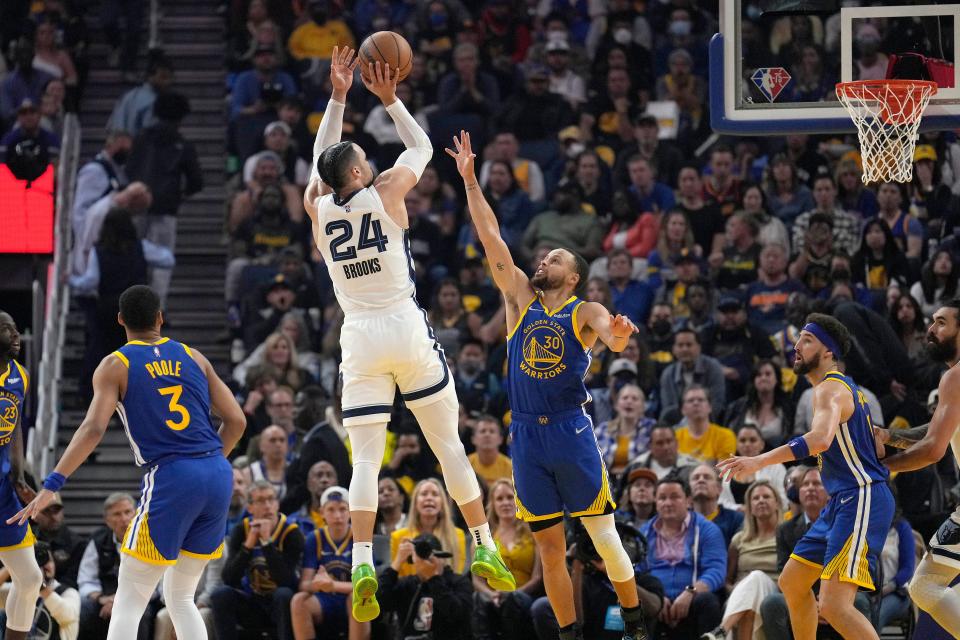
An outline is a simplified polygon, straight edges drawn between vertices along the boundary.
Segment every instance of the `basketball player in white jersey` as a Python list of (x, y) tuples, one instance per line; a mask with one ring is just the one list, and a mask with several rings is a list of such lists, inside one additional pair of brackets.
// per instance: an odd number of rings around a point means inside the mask
[[(933, 315), (933, 320), (927, 332), (927, 351), (932, 358), (943, 362), (949, 367), (940, 380), (938, 405), (929, 424), (903, 431), (876, 430), (878, 443), (907, 449), (886, 459), (885, 464), (892, 471), (911, 471), (936, 463), (944, 456), (948, 445), (952, 447), (954, 456), (960, 465), (960, 369), (957, 365), (960, 360), (960, 298), (944, 303)], [(941, 626), (955, 637), (960, 637), (960, 587), (949, 587), (960, 573), (960, 507), (942, 525), (930, 541), (930, 551), (925, 554), (908, 587), (911, 598)]]
[(353, 617), (362, 623), (379, 615), (372, 552), (373, 529), (378, 502), (378, 475), (386, 444), (386, 429), (398, 385), (406, 405), (414, 414), (443, 469), (444, 480), (451, 497), (458, 503), (477, 545), (471, 570), (497, 590), (512, 591), (517, 585), (498, 552), (486, 521), (479, 484), (458, 436), (458, 401), (444, 355), (424, 312), (416, 303), (412, 261), (407, 241), (408, 219), (403, 197), (414, 188), (433, 154), (431, 141), (395, 95), (397, 76), (389, 67), (371, 63), (363, 83), (386, 107), (406, 148), (392, 167), (375, 178), (364, 151), (352, 142), (340, 142), (344, 104), (357, 62), (351, 49), (335, 49), (331, 61), (332, 94), (316, 138), (312, 174), (303, 201), (312, 221), (314, 238), (328, 268), (338, 302), (346, 315), (341, 333), (343, 422), (351, 441), (354, 471), (349, 493), (353, 535)]

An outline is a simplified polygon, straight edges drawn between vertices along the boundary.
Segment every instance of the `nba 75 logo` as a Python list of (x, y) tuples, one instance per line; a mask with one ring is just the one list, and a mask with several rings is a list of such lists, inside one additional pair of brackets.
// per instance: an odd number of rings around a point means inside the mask
[(782, 67), (771, 67), (769, 68), (760, 68), (755, 71), (751, 77), (752, 81), (769, 102), (774, 102), (782, 91), (791, 80), (790, 74)]

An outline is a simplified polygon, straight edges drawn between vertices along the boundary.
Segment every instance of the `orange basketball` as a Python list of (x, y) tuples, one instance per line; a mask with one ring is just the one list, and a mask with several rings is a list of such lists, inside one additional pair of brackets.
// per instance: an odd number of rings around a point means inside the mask
[(368, 36), (362, 43), (359, 49), (359, 54), (361, 73), (367, 78), (369, 64), (378, 61), (389, 66), (392, 73), (399, 71), (398, 81), (404, 80), (412, 69), (412, 50), (408, 42), (401, 36), (391, 31), (379, 31)]

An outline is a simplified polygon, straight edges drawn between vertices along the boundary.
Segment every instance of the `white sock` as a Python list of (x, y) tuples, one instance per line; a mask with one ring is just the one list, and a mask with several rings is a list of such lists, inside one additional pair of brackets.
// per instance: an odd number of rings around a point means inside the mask
[(492, 537), (488, 523), (484, 522), (483, 524), (477, 527), (471, 527), (470, 530), (474, 538), (475, 543), (478, 547), (482, 546), (492, 551), (497, 551), (496, 544)]
[(354, 542), (352, 550), (352, 567), (355, 568), (362, 564), (374, 565), (373, 560), (373, 546), (372, 542)]

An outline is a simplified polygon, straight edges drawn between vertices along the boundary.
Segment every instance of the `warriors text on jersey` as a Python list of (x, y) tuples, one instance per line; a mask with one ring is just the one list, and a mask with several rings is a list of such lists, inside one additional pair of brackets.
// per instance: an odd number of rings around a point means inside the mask
[(591, 399), (583, 380), (591, 360), (590, 349), (583, 344), (579, 334), (577, 313), (584, 301), (572, 296), (555, 310), (546, 309), (539, 297), (533, 299), (523, 312), (515, 327), (508, 335), (508, 393), (513, 413), (552, 414), (580, 408)]
[(415, 292), (412, 265), (407, 248), (406, 231), (397, 225), (387, 214), (376, 188), (372, 186), (360, 189), (341, 201), (334, 193), (323, 196), (317, 202), (317, 223), (314, 230), (316, 243), (327, 265), (337, 299), (344, 313), (389, 307), (400, 301), (412, 299)]
[(831, 496), (840, 491), (852, 489), (876, 482), (883, 483), (889, 476), (889, 471), (877, 458), (874, 441), (872, 421), (866, 399), (852, 378), (836, 371), (825, 374), (824, 382), (833, 380), (843, 384), (853, 396), (854, 412), (847, 421), (839, 425), (834, 439), (829, 448), (820, 455), (819, 459), (824, 487)]
[(205, 374), (193, 358), (187, 345), (163, 337), (154, 344), (140, 341), (131, 341), (114, 353), (128, 368), (126, 391), (117, 408), (130, 442), (138, 466), (151, 465), (162, 459), (173, 456), (192, 456), (222, 450), (222, 442), (210, 419), (209, 384)]

